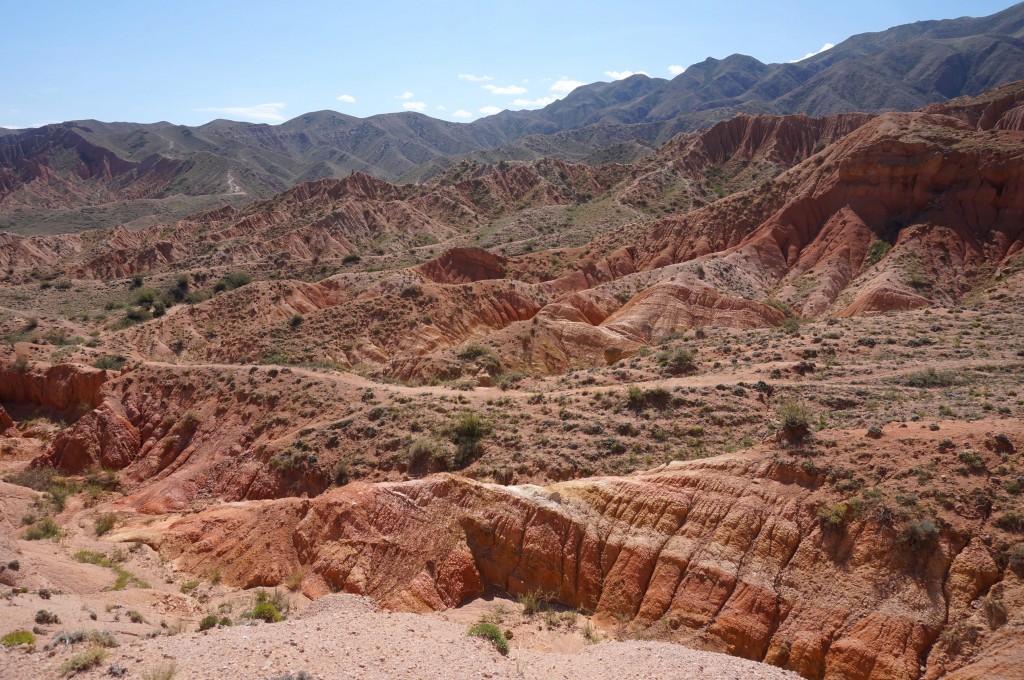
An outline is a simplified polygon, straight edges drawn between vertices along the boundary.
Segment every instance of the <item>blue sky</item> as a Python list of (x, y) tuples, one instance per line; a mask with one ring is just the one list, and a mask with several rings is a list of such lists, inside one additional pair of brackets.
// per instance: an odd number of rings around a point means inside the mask
[(73, 119), (198, 124), (217, 118), (275, 123), (315, 110), (332, 109), (358, 116), (413, 109), (445, 120), (468, 121), (504, 109), (538, 108), (577, 84), (609, 80), (634, 71), (669, 79), (679, 68), (713, 57), (743, 52), (768, 63), (794, 60), (855, 34), (919, 20), (990, 15), (1013, 4), (1008, 0), (863, 0), (851, 3), (788, 1), (573, 2), (522, 0), (501, 3), (307, 0), (303, 3), (182, 1), (172, 3), (105, 1), (48, 2), (7, 0), (1, 12), (4, 28), (0, 49), (4, 75), (0, 89), (0, 127), (27, 127)]

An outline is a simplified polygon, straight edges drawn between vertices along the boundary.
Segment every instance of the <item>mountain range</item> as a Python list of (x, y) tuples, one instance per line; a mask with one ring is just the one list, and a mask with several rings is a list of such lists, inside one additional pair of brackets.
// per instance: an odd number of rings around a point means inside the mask
[(389, 181), (420, 182), (453, 167), (463, 157), (490, 162), (548, 157), (587, 162), (633, 162), (680, 132), (696, 130), (741, 113), (829, 115), (846, 112), (908, 111), (1024, 78), (1024, 2), (988, 17), (925, 21), (855, 36), (820, 54), (795, 63), (767, 64), (741, 54), (696, 63), (671, 80), (635, 75), (622, 80), (581, 86), (564, 98), (538, 110), (506, 111), (466, 124), (443, 121), (413, 112), (381, 114), (362, 119), (332, 111), (310, 112), (276, 126), (219, 120), (193, 127), (163, 122), (148, 124), (80, 120), (20, 131), (0, 130), (0, 229), (21, 233), (54, 233), (121, 224), (145, 226), (228, 204), (236, 206), (275, 194), (301, 182), (362, 172)]

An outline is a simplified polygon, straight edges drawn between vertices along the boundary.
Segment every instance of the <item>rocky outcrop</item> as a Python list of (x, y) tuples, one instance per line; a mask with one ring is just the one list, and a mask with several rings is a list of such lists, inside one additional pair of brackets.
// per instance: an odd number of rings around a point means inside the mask
[(46, 455), (33, 463), (38, 466), (54, 467), (72, 473), (78, 473), (88, 468), (98, 466), (107, 469), (122, 469), (134, 460), (140, 448), (140, 435), (126, 416), (120, 403), (115, 399), (108, 397), (95, 409), (81, 417), (72, 426), (61, 431), (53, 441)]
[(600, 478), (540, 487), (498, 487), (448, 475), (400, 484), (353, 484), (309, 500), (292, 499), (221, 507), (177, 520), (166, 532), (125, 534), (156, 542), (161, 552), (196, 574), (218, 572), (226, 581), (246, 586), (275, 585), (293, 573), (305, 572), (304, 591), (313, 596), (337, 590), (370, 595), (388, 607), (417, 611), (448, 608), (491, 587), (514, 594), (533, 592), (642, 628), (656, 624), (680, 641), (786, 667), (808, 678), (916, 678), (963, 665), (936, 650), (940, 633), (973, 615), (977, 599), (1001, 581), (1016, 594), (1022, 587), (991, 546), (971, 537), (967, 526), (950, 525), (935, 538), (908, 549), (895, 529), (866, 517), (832, 529), (816, 513), (831, 497), (819, 480), (763, 451), (671, 465), (627, 478)]
[(436, 283), (447, 284), (466, 283), (483, 280), (504, 278), (507, 259), (479, 248), (454, 248), (447, 251), (440, 257), (418, 266), (416, 270), (428, 279)]
[(974, 98), (962, 97), (943, 103), (931, 105), (922, 110), (931, 113), (936, 113), (951, 116), (964, 121), (980, 130), (1005, 130), (1024, 131), (1024, 82), (1017, 81), (989, 91)]
[(110, 373), (104, 370), (72, 364), (55, 364), (51, 365), (36, 363), (23, 370), (10, 363), (0, 366), (0, 401), (23, 404), (29, 404), (62, 412), (80, 412), (90, 410), (99, 404), (98, 392), (100, 388), (110, 377)]
[(5, 409), (0, 404), (0, 435), (4, 434), (4, 433), (15, 425), (13, 420)]

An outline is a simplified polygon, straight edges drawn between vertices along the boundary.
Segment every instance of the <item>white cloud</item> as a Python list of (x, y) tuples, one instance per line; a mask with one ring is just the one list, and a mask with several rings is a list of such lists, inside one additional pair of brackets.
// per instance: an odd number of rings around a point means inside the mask
[(504, 86), (498, 86), (491, 84), (483, 85), (483, 88), (496, 95), (516, 95), (523, 94), (527, 92), (526, 88), (514, 85)]
[(563, 94), (567, 94), (578, 87), (586, 83), (569, 79), (567, 77), (563, 77), (552, 84), (549, 89), (554, 92), (557, 92)]
[(40, 122), (36, 122), (26, 125), (16, 125), (0, 124), (0, 128), (12, 130), (21, 130), (39, 128), (49, 125), (61, 122), (56, 120), (48, 120)]
[(479, 109), (479, 112), (488, 115), (493, 115), (498, 113), (502, 111), (502, 109), (496, 106), (486, 106)]
[(670, 74), (675, 75), (679, 75), (685, 72), (686, 67), (679, 65), (670, 65), (667, 70), (668, 70)]
[(618, 80), (627, 78), (633, 75), (640, 74), (647, 76), (648, 74), (643, 71), (635, 71), (637, 72), (627, 70), (623, 71), (605, 71), (604, 74), (614, 80)]
[(415, 95), (411, 92), (407, 91), (402, 94), (397, 96), (396, 95), (396, 99), (405, 100), (411, 99), (415, 97)]
[(446, 111), (447, 109), (447, 107), (443, 105), (437, 105), (435, 108), (436, 110), (441, 111)]
[(483, 76), (479, 76), (471, 74), (459, 74), (458, 77), (459, 79), (468, 81), (473, 82), (477, 82), (490, 81), (494, 79), (490, 76), (484, 75)]
[(236, 117), (252, 119), (262, 121), (283, 121), (284, 117), (281, 113), (286, 104), (279, 102), (249, 106), (213, 107), (202, 108), (197, 110), (202, 111), (214, 112)]
[(422, 111), (426, 109), (428, 105), (424, 102), (418, 101), (411, 102), (404, 102), (402, 105), (403, 108), (409, 110)]
[(351, 104), (356, 102), (356, 98), (353, 96), (347, 94), (343, 94), (336, 97), (337, 101)]
[(833, 48), (835, 45), (831, 43), (825, 43), (823, 47), (817, 51), (806, 54), (804, 57), (790, 61), (789, 63), (797, 63), (805, 60), (815, 56)]
[(459, 109), (452, 113), (452, 116), (456, 118), (471, 118), (473, 114), (463, 109)]
[(517, 99), (513, 100), (513, 104), (517, 106), (529, 108), (542, 107), (557, 101), (557, 97), (541, 97), (533, 100), (523, 99)]

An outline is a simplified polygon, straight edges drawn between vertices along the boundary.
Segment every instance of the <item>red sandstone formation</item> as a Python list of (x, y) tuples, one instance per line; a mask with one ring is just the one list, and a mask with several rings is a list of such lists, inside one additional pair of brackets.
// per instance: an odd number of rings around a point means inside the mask
[(935, 542), (911, 548), (902, 545), (895, 529), (867, 518), (835, 530), (818, 521), (817, 509), (832, 501), (821, 481), (763, 450), (665, 467), (626, 478), (593, 479), (544, 487), (498, 487), (449, 476), (401, 484), (351, 485), (310, 500), (289, 499), (218, 508), (180, 519), (163, 533), (137, 531), (193, 573), (220, 573), (226, 580), (248, 586), (278, 584), (292, 573), (305, 572), (304, 591), (313, 596), (337, 589), (370, 595), (391, 608), (418, 611), (451, 607), (491, 586), (513, 594), (543, 592), (565, 604), (632, 621), (636, 627), (664, 621), (677, 640), (793, 669), (808, 678), (905, 678), (936, 677), (962, 663), (936, 642), (943, 630), (976, 614), (969, 604), (999, 582), (1004, 602), (1024, 599), (1020, 576), (1004, 563), (996, 548), (978, 538), (979, 528), (954, 518)]

